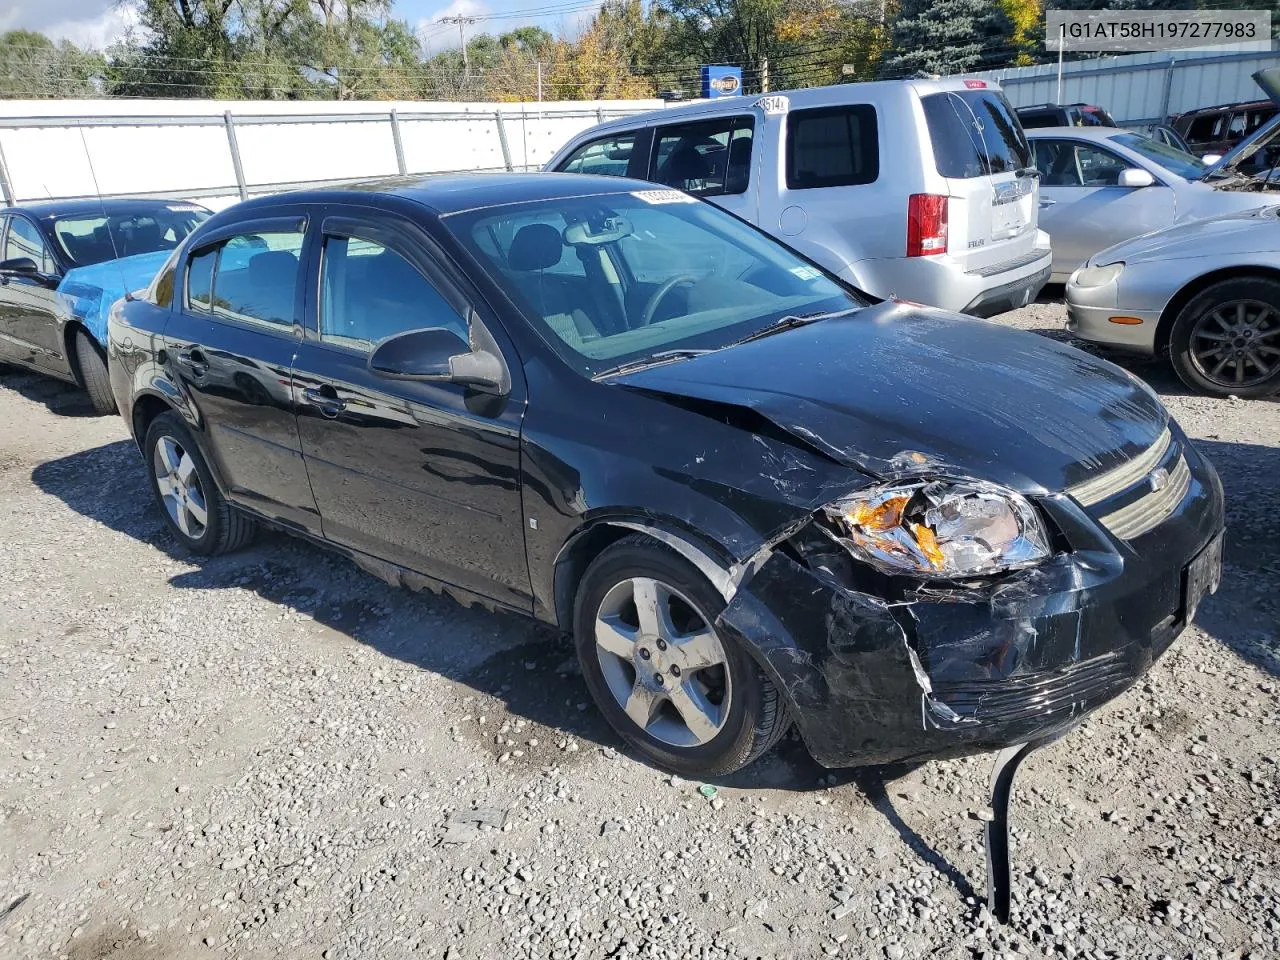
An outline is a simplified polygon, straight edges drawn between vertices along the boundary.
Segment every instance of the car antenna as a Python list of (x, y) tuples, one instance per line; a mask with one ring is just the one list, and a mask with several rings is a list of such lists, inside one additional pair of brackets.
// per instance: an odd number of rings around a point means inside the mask
[(125, 276), (123, 267), (119, 266), (120, 257), (110, 219), (107, 212), (89, 150), (83, 124), (78, 124), (78, 129), (94, 188), (94, 192), (104, 218), (108, 237), (113, 254), (113, 258), (117, 265), (124, 290), (124, 298), (127, 302), (132, 300), (128, 282)]

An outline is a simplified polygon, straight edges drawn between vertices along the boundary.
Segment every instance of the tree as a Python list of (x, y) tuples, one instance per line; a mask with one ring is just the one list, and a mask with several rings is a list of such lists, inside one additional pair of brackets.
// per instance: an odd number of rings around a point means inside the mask
[(1013, 57), (1013, 25), (1001, 7), (986, 0), (904, 0), (893, 26), (891, 48), (881, 65), (880, 75), (885, 78), (911, 77), (920, 74), (949, 74), (973, 71), (1006, 64)]
[(1042, 44), (1043, 24), (1043, 14), (1039, 0), (1001, 0), (1001, 6), (1011, 25), (1011, 45), (1013, 49), (1013, 55), (1010, 61), (1013, 65), (1020, 66), (1030, 65), (1036, 62), (1038, 51)]
[[(878, 0), (856, 0), (852, 3), (835, 0), (789, 0), (785, 15), (778, 21), (777, 36), (783, 47), (782, 52), (771, 64), (772, 86), (802, 87), (874, 78), (889, 41), (889, 30), (879, 17), (880, 5)], [(852, 73), (845, 73), (845, 64), (852, 68)]]
[(25, 30), (13, 30), (0, 35), (0, 98), (39, 98), (91, 97), (100, 95), (100, 79), (104, 64), (101, 55), (84, 51), (65, 40), (55, 44), (43, 34)]
[(786, 13), (786, 0), (655, 0), (652, 9), (669, 20), (670, 25), (663, 39), (664, 52), (672, 59), (682, 61), (694, 69), (701, 64), (731, 63), (742, 65), (744, 72), (744, 88), (749, 91), (759, 90), (761, 63), (767, 59), (776, 60), (784, 51), (784, 45), (778, 35), (778, 28)]

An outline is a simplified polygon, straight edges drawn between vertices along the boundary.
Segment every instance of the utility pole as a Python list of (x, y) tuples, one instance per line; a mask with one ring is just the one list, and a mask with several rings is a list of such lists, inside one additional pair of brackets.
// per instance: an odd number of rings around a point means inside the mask
[(541, 102), (543, 98), (543, 74), (542, 63), (539, 59), (537, 62), (537, 101)]
[(769, 62), (767, 57), (762, 57), (760, 63), (760, 85), (762, 93), (769, 93)]
[(447, 24), (458, 24), (461, 47), (464, 64), (464, 76), (469, 82), (469, 60), (464, 31), (464, 25), (470, 25), (476, 22), (476, 17), (458, 16), (448, 16), (439, 18), (437, 22)]

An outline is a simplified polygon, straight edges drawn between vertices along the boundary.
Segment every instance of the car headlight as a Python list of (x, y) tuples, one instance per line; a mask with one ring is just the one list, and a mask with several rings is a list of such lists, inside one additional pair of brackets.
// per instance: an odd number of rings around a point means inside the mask
[(1085, 267), (1076, 271), (1073, 275), (1070, 282), (1078, 287), (1087, 288), (1102, 286), (1115, 280), (1124, 269), (1125, 263), (1121, 261), (1103, 266)]
[(977, 481), (937, 479), (886, 484), (861, 490), (828, 506), (827, 513), (845, 535), (843, 541), (855, 557), (888, 574), (954, 579), (992, 574), (1033, 565), (1050, 556), (1049, 537), (1043, 523), (1031, 504), (1020, 494), (993, 484)]

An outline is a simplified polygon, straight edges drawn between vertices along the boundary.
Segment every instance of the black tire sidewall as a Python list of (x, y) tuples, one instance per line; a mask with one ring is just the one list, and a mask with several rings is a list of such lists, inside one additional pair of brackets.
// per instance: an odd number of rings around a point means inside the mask
[(110, 382), (106, 362), (97, 345), (88, 334), (81, 330), (76, 330), (73, 346), (82, 382), (96, 413), (103, 416), (117, 413), (117, 406), (110, 387)]
[(1218, 397), (1236, 396), (1246, 400), (1270, 396), (1280, 391), (1280, 367), (1263, 383), (1250, 386), (1233, 387), (1219, 385), (1208, 379), (1197, 369), (1191, 355), (1191, 335), (1200, 317), (1225, 301), (1237, 299), (1254, 299), (1268, 303), (1280, 315), (1280, 282), (1258, 277), (1240, 277), (1213, 284), (1192, 298), (1180, 312), (1173, 326), (1170, 337), (1170, 360), (1180, 379), (1190, 388), (1200, 393)]
[[(202, 453), (190, 432), (175, 413), (169, 412), (157, 416), (148, 429), (144, 443), (144, 459), (150, 486), (156, 503), (169, 530), (187, 550), (200, 555), (210, 555), (217, 552), (223, 520), (222, 498)], [(159, 490), (154, 465), (155, 448), (159, 440), (166, 436), (175, 440), (192, 459), (204, 493), (207, 519), (202, 537), (195, 539), (189, 537), (180, 530), (170, 516)]]
[[(757, 665), (745, 651), (715, 627), (714, 620), (724, 607), (724, 599), (698, 570), (678, 555), (658, 544), (618, 544), (608, 550), (589, 567), (578, 589), (574, 613), (574, 641), (582, 671), (589, 691), (608, 723), (622, 738), (661, 766), (680, 773), (707, 774), (738, 769), (753, 752), (762, 696)], [(639, 576), (650, 577), (668, 584), (693, 602), (711, 629), (715, 630), (726, 654), (731, 683), (729, 715), (723, 729), (709, 743), (691, 747), (672, 747), (641, 729), (624, 712), (606, 683), (598, 659), (594, 634), (595, 615), (604, 596), (620, 580)]]

